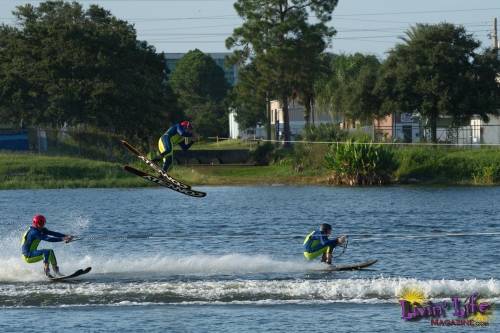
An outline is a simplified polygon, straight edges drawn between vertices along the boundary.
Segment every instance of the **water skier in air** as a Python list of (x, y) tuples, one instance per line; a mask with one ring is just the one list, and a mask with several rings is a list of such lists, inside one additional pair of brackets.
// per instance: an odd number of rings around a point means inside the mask
[(163, 165), (162, 169), (167, 172), (173, 162), (173, 147), (175, 144), (179, 144), (183, 150), (187, 150), (191, 147), (194, 142), (192, 141), (186, 144), (187, 138), (193, 137), (191, 123), (188, 121), (182, 121), (181, 123), (171, 126), (160, 138), (158, 143), (158, 147), (160, 155), (152, 161), (157, 162), (163, 159)]
[(55, 255), (53, 249), (38, 249), (39, 241), (56, 242), (64, 241), (67, 243), (73, 240), (74, 236), (62, 234), (57, 232), (51, 231), (44, 227), (46, 223), (46, 218), (42, 215), (35, 215), (32, 220), (32, 224), (29, 230), (25, 232), (22, 238), (22, 252), (24, 260), (28, 263), (34, 263), (43, 260), (44, 266), (44, 271), (47, 277), (52, 278), (54, 277), (50, 274), (49, 264), (52, 265), (53, 270), (56, 275), (61, 276)]
[(344, 245), (347, 240), (347, 236), (343, 235), (334, 239), (329, 239), (328, 236), (332, 233), (332, 228), (330, 224), (324, 223), (320, 225), (319, 229), (314, 231), (307, 235), (303, 243), (304, 247), (304, 255), (307, 260), (311, 260), (321, 255), (322, 255), (321, 262), (331, 265), (332, 263), (332, 253), (334, 248), (339, 245)]

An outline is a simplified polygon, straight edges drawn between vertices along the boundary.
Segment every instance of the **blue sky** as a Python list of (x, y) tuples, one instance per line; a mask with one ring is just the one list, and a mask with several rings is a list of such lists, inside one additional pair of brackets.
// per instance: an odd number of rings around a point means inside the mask
[[(415, 23), (436, 23), (444, 21), (462, 25), (486, 46), (492, 45), (488, 35), (492, 31), (493, 17), (500, 17), (500, 0), (478, 0), (474, 1), (456, 0), (340, 0), (330, 24), (335, 27), (338, 32), (329, 50), (338, 53), (351, 53), (358, 52), (374, 54), (383, 58), (386, 51), (393, 47), (408, 28)], [(183, 52), (196, 48), (206, 52), (227, 52), (224, 45), (224, 40), (241, 21), (233, 9), (234, 0), (86, 0), (80, 2), (86, 5), (96, 3), (110, 10), (113, 14), (134, 24), (140, 39), (146, 40), (160, 51), (169, 52)], [(15, 24), (11, 13), (15, 6), (26, 3), (27, 1), (0, 0), (0, 23)], [(36, 4), (40, 1), (28, 1)]]

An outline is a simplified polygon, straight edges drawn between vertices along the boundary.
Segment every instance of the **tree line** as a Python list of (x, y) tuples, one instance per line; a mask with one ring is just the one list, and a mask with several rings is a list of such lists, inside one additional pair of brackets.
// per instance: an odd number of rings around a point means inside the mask
[[(497, 49), (480, 49), (480, 43), (462, 27), (448, 23), (432, 24), (417, 24), (407, 31), (402, 41), (389, 51), (386, 59), (382, 61), (371, 55), (333, 55), (325, 52), (335, 31), (327, 25), (338, 0), (293, 0), (238, 0), (234, 5), (237, 12), (244, 22), (226, 41), (227, 47), (235, 50), (232, 60), (242, 66), (239, 84), (235, 87), (236, 95), (235, 102), (239, 111), (237, 119), (246, 127), (265, 122), (269, 116), (266, 112), (266, 100), (269, 96), (280, 101), (284, 112), (284, 140), (290, 140), (288, 105), (291, 98), (298, 98), (305, 107), (304, 121), (309, 124), (312, 107), (354, 122), (371, 122), (393, 113), (401, 112), (418, 113), (430, 130), (432, 142), (436, 142), (437, 120), (444, 116), (450, 117), (455, 125), (462, 125), (474, 114), (487, 121), (490, 115), (498, 115), (500, 107), (500, 63)], [(309, 16), (315, 16), (312, 24)]]
[(201, 136), (224, 135), (228, 131), (224, 116), (227, 112), (226, 99), (229, 88), (222, 71), (210, 57), (197, 50), (189, 52), (178, 64), (174, 73), (168, 73), (165, 56), (146, 42), (138, 40), (135, 28), (127, 22), (115, 17), (108, 11), (96, 5), (90, 5), (86, 10), (78, 2), (48, 1), (35, 6), (28, 4), (17, 7), (13, 13), (18, 23), (16, 26), (0, 25), (0, 123), (19, 126), (74, 127), (94, 128), (147, 141), (157, 138), (171, 123), (187, 118), (194, 121)]
[(480, 43), (462, 27), (447, 23), (431, 25), (417, 24), (408, 31), (405, 38), (391, 50), (383, 61), (372, 55), (334, 55), (326, 52), (336, 32), (329, 24), (338, 0), (237, 0), (233, 6), (243, 22), (226, 41), (226, 47), (233, 52), (228, 62), (239, 66), (239, 78), (235, 87), (230, 87), (225, 79), (223, 70), (207, 55), (198, 50), (189, 51), (177, 64), (174, 72), (168, 73), (165, 56), (145, 41), (138, 40), (134, 26), (96, 5), (85, 8), (76, 2), (50, 1), (16, 7), (14, 14), (18, 23), (14, 26), (0, 25), (0, 123), (58, 127), (67, 126), (96, 128), (118, 134), (148, 140), (155, 138), (172, 123), (185, 118), (192, 120), (200, 136), (228, 135), (227, 114), (230, 108), (237, 110), (237, 120), (244, 128), (267, 123), (269, 117), (267, 105), (270, 99), (279, 99), (284, 111), (284, 139), (290, 140), (288, 105), (291, 99), (299, 99), (305, 107), (304, 120), (309, 124), (313, 108), (355, 121), (368, 122), (394, 112), (417, 112), (426, 120), (435, 141), (437, 119), (445, 115), (450, 116), (457, 125), (477, 114), (487, 120), (488, 116), (498, 114), (500, 84), (497, 78), (500, 68), (496, 50), (480, 48)]

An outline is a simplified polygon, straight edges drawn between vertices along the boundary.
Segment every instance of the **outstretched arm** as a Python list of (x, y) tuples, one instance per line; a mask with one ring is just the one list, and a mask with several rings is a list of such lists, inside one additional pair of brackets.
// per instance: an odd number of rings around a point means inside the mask
[(70, 235), (66, 235), (61, 233), (56, 232), (45, 229), (45, 231), (43, 235), (42, 236), (42, 240), (49, 242), (59, 242), (64, 241), (67, 243), (71, 241), (74, 237)]
[(336, 247), (338, 244), (338, 239), (328, 239), (328, 236), (321, 234), (320, 239), (321, 244), (324, 246), (328, 245), (329, 246)]
[(193, 144), (195, 142), (191, 141), (189, 144), (185, 144), (184, 142), (179, 143), (179, 144), (184, 151), (189, 149)]
[(48, 242), (60, 242), (64, 240), (64, 237), (56, 237), (50, 236), (47, 234), (45, 234), (41, 236), (41, 239)]
[(61, 238), (65, 236), (66, 235), (58, 232), (52, 231), (51, 231), (47, 229), (45, 229), (45, 234), (50, 235), (48, 236), (59, 237)]

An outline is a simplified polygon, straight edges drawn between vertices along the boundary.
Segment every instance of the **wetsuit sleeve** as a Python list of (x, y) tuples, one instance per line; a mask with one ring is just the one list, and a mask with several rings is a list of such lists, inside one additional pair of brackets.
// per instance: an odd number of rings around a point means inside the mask
[(191, 133), (186, 132), (183, 127), (179, 124), (177, 124), (177, 132), (180, 136), (185, 137), (192, 137), (193, 134)]
[(186, 143), (183, 142), (179, 143), (179, 144), (183, 150), (187, 150), (191, 147), (194, 142), (190, 142), (189, 144), (184, 144)]
[(65, 235), (60, 233), (51, 231), (47, 229), (44, 229), (40, 234), (41, 241), (42, 240), (49, 242), (60, 242), (64, 240)]
[(65, 237), (65, 234), (60, 233), (48, 230), (47, 228), (45, 231), (45, 233), (48, 235), (56, 237)]
[(321, 234), (320, 237), (320, 241), (323, 246), (327, 246), (325, 245), (336, 247), (337, 245), (337, 239), (333, 239), (331, 240), (325, 235)]

